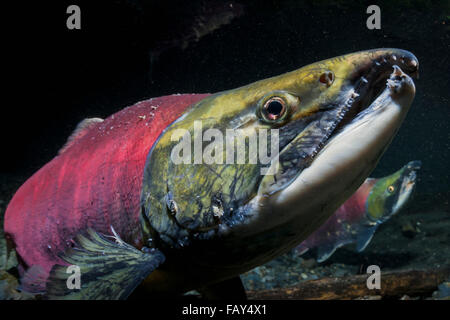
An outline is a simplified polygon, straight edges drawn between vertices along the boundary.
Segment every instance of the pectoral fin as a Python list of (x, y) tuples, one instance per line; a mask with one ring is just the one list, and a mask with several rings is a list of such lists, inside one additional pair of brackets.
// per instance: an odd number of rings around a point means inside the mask
[(79, 266), (80, 284), (80, 289), (73, 288), (73, 284), (77, 283), (71, 277), (76, 276), (76, 269), (58, 265), (51, 270), (46, 287), (46, 298), (53, 299), (106, 299), (111, 300), (126, 299), (131, 293), (142, 281), (148, 275), (164, 262), (165, 258), (161, 252), (155, 249), (148, 252), (143, 252), (122, 241), (114, 231), (114, 241), (111, 241), (104, 236), (97, 233), (90, 228), (87, 232), (88, 238), (80, 234), (77, 238), (77, 246), (71, 249), (61, 258), (71, 265)]
[(326, 260), (336, 251), (338, 247), (342, 246), (344, 244), (332, 243), (328, 243), (322, 245), (317, 248), (317, 256), (316, 260), (320, 263), (325, 261)]

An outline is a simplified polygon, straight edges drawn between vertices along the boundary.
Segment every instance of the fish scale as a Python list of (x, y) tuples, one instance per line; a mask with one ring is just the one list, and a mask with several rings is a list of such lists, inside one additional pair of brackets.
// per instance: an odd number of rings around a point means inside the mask
[[(73, 141), (72, 145), (38, 171), (17, 191), (6, 212), (5, 232), (15, 243), (17, 252), (27, 266), (39, 265), (48, 273), (55, 263), (66, 265), (57, 255), (66, 250), (78, 232), (89, 227), (109, 235), (111, 224), (123, 240), (139, 247), (142, 243), (139, 219), (142, 176), (147, 153), (163, 129), (177, 118), (191, 105), (209, 95), (207, 94), (186, 94), (155, 98), (140, 102), (111, 116), (91, 129), (82, 137)], [(146, 119), (140, 119), (138, 115), (146, 115)], [(118, 189), (121, 196), (115, 195)], [(54, 183), (55, 178), (59, 183)]]

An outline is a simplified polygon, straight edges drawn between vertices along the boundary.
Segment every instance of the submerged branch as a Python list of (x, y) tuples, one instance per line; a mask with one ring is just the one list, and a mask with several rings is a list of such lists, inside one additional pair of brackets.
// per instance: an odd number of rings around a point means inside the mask
[(393, 271), (381, 273), (381, 288), (372, 290), (368, 289), (366, 284), (369, 274), (358, 275), (339, 278), (326, 278), (304, 282), (293, 287), (254, 291), (248, 291), (247, 295), (250, 300), (257, 299), (268, 299), (283, 300), (287, 299), (304, 300), (326, 300), (335, 299), (340, 300), (360, 298), (370, 296), (380, 296), (383, 298), (399, 298), (405, 295), (412, 296), (431, 296), (432, 292), (437, 289), (438, 285), (450, 277), (450, 265), (442, 268), (430, 270), (411, 270)]

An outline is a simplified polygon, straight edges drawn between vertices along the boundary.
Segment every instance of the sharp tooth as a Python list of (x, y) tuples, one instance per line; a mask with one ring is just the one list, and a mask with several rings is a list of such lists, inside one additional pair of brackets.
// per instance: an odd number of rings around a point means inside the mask
[(368, 81), (365, 77), (361, 77), (362, 82), (367, 83), (368, 83)]
[(401, 76), (404, 75), (404, 74), (400, 67), (396, 65), (393, 66), (394, 70), (393, 75), (397, 76)]
[(375, 61), (375, 65), (378, 66), (380, 66), (380, 63), (377, 61)]
[(395, 62), (397, 59), (398, 58), (394, 55), (392, 55), (392, 58)]
[(351, 97), (351, 98), (355, 98), (359, 97), (359, 94), (355, 92), (352, 92)]
[(390, 79), (387, 80), (387, 85), (393, 92), (397, 92), (399, 87), (399, 84), (396, 82)]

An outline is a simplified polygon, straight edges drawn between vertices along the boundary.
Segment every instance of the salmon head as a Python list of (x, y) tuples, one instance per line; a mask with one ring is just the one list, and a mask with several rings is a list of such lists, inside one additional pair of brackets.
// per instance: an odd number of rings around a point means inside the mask
[(374, 223), (384, 222), (399, 211), (403, 207), (410, 197), (416, 184), (417, 172), (421, 166), (421, 161), (411, 161), (399, 170), (391, 175), (378, 179), (373, 188), (368, 196), (366, 203), (366, 218)]
[(212, 254), (224, 264), (256, 265), (292, 248), (320, 226), (363, 182), (374, 168), (399, 128), (415, 96), (415, 87), (411, 77), (418, 72), (418, 60), (411, 52), (398, 49), (377, 49), (354, 53), (314, 63), (297, 70), (235, 89), (214, 94), (200, 101), (164, 130), (148, 154), (141, 197), (144, 229), (147, 237), (158, 241), (158, 247), (181, 248), (211, 240), (215, 241), (215, 249), (221, 254)]

